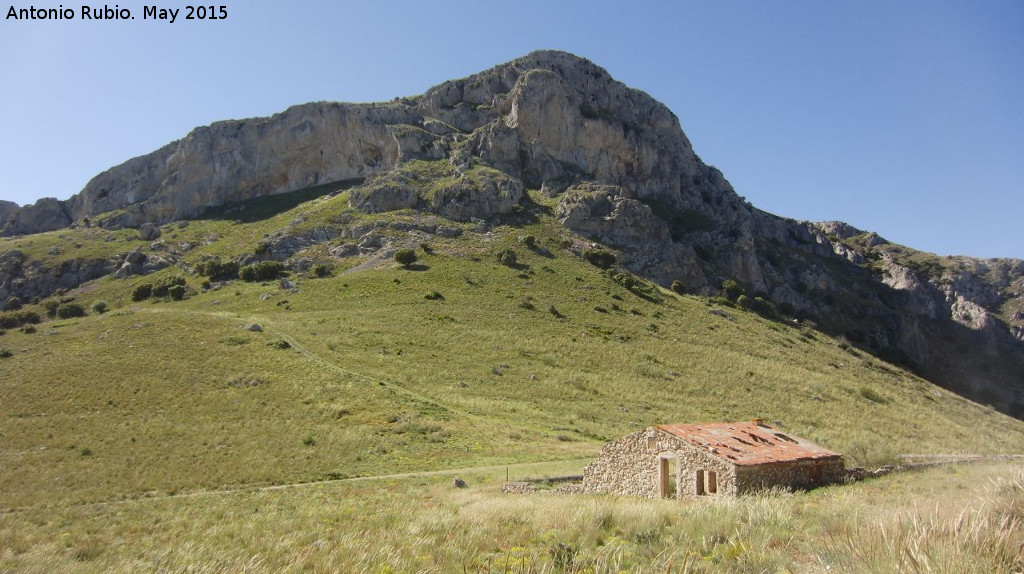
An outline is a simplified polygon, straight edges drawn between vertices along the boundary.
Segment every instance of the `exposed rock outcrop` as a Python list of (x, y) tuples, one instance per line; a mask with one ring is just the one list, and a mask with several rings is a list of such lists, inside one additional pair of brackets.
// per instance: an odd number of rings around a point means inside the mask
[(5, 223), (19, 208), (18, 204), (8, 201), (0, 200), (0, 229), (2, 229)]
[(114, 277), (119, 278), (124, 278), (136, 275), (146, 275), (167, 267), (171, 265), (171, 262), (157, 255), (147, 255), (143, 253), (139, 247), (127, 254), (120, 266), (114, 273)]
[(20, 252), (15, 250), (0, 254), (0, 300), (5, 300), (12, 295), (26, 302), (36, 297), (46, 297), (62, 289), (72, 289), (86, 282), (112, 273), (121, 264), (117, 257), (105, 258), (79, 258), (67, 260), (52, 265), (38, 260), (29, 260)]

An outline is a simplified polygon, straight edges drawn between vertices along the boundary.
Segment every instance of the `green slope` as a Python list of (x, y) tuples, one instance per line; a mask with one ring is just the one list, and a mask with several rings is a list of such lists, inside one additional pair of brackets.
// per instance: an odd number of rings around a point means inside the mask
[[(176, 492), (518, 462), (594, 456), (604, 441), (655, 423), (763, 418), (869, 465), (903, 452), (1021, 452), (1024, 448), (1024, 423), (972, 403), (817, 332), (730, 308), (720, 317), (706, 299), (677, 295), (644, 283), (631, 290), (575, 254), (581, 244), (551, 218), (549, 201), (534, 193), (529, 209), (482, 234), (470, 225), (439, 221), (465, 231), (457, 238), (430, 237), (417, 265), (405, 270), (386, 258), (355, 257), (339, 261), (331, 278), (293, 273), (294, 287), (236, 281), (204, 292), (201, 278), (174, 267), (145, 278), (100, 279), (70, 294), (85, 305), (105, 299), (113, 310), (78, 319), (45, 321), (32, 334), (8, 329), (0, 342), (13, 355), (0, 360), (0, 507), (11, 508), (61, 502), (86, 502)], [(156, 251), (127, 231), (78, 229), (0, 241), (0, 252), (16, 248), (39, 260), (130, 250), (140, 245), (146, 253), (177, 251), (186, 267), (207, 255), (239, 258), (281, 230), (297, 235), (308, 229), (390, 223), (380, 234), (416, 248), (423, 239), (397, 229), (431, 220), (413, 211), (371, 216), (350, 212), (342, 185), (250, 204), (244, 211), (211, 214), (184, 227), (167, 225)], [(182, 301), (130, 301), (133, 286), (177, 273), (184, 273), (194, 294)], [(299, 254), (324, 261), (329, 247), (348, 240), (339, 238)], [(518, 251), (516, 267), (501, 266), (495, 255), (508, 247)], [(530, 250), (519, 239), (533, 234), (539, 247)], [(262, 325), (262, 333), (243, 330), (250, 322)]]

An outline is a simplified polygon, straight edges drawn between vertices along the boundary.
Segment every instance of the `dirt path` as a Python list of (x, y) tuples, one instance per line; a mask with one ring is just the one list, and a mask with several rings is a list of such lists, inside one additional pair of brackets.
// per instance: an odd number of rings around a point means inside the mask
[[(85, 502), (59, 507), (63, 509), (86, 507), (108, 507), (139, 503), (198, 498), (214, 496), (223, 496), (241, 493), (255, 493), (336, 484), (392, 480), (420, 477), (449, 476), (457, 476), (480, 472), (491, 472), (505, 469), (520, 477), (532, 467), (542, 468), (546, 465), (578, 463), (582, 465), (594, 459), (584, 458), (539, 462), (529, 462), (422, 471), (320, 480), (274, 485), (234, 487), (232, 488), (212, 489), (174, 494), (147, 496), (138, 496), (117, 500), (93, 502)], [(15, 514), (33, 509), (34, 505), (0, 511), (0, 516), (7, 514)], [(540, 470), (537, 474), (546, 474)]]

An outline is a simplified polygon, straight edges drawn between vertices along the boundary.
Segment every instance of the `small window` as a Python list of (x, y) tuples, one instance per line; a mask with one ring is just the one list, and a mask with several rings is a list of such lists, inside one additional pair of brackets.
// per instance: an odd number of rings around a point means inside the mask
[(713, 471), (701, 469), (696, 471), (695, 482), (695, 494), (698, 496), (717, 494), (717, 473)]

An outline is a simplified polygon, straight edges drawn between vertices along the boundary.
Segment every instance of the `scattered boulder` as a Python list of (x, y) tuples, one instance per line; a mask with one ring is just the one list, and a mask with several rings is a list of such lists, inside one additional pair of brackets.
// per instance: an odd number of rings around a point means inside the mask
[(159, 256), (155, 255), (148, 256), (141, 252), (141, 248), (138, 248), (128, 253), (120, 266), (114, 273), (115, 278), (124, 278), (136, 275), (146, 275), (167, 267), (171, 265), (171, 262)]
[(151, 241), (155, 240), (161, 236), (161, 231), (154, 223), (143, 223), (139, 228), (139, 238), (144, 241)]
[(332, 247), (328, 251), (328, 253), (331, 257), (341, 259), (358, 255), (359, 253), (359, 246), (352, 244), (343, 244)]
[(147, 256), (141, 252), (138, 248), (128, 253), (125, 259), (125, 263), (132, 265), (140, 265), (144, 263), (147, 258)]
[(724, 311), (718, 308), (709, 310), (709, 313), (726, 319), (731, 321), (734, 320), (732, 316)]
[(263, 331), (262, 327), (259, 324), (253, 323), (244, 327), (245, 330), (252, 332), (261, 332)]

